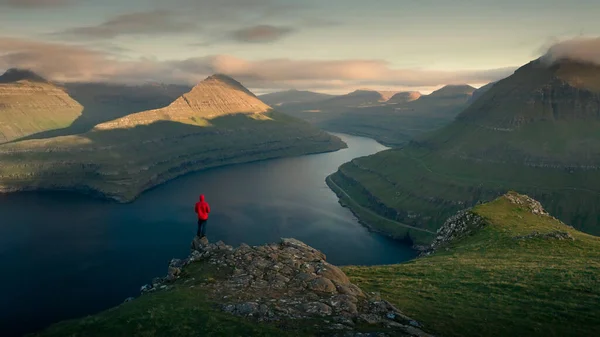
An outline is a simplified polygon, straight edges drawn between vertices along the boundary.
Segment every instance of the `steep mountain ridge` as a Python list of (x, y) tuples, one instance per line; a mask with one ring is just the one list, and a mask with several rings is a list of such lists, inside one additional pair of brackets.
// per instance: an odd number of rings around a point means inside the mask
[(30, 71), (15, 69), (11, 69), (0, 77), (0, 143), (8, 142), (40, 132), (67, 127), (80, 116), (83, 108), (78, 102), (73, 99), (61, 88), (48, 82), (38, 75)]

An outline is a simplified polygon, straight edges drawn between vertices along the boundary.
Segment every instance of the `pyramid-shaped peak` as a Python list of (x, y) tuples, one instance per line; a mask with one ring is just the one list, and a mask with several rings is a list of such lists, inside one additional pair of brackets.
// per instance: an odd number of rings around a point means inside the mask
[(6, 71), (3, 75), (0, 75), (0, 83), (12, 83), (20, 81), (24, 81), (37, 82), (47, 83), (48, 81), (39, 75), (32, 71), (27, 69), (11, 68)]
[(208, 77), (202, 81), (197, 85), (194, 88), (190, 93), (201, 91), (205, 91), (211, 87), (218, 87), (224, 90), (226, 89), (240, 91), (252, 96), (256, 96), (254, 94), (238, 81), (227, 75), (218, 73), (219, 74), (214, 74)]

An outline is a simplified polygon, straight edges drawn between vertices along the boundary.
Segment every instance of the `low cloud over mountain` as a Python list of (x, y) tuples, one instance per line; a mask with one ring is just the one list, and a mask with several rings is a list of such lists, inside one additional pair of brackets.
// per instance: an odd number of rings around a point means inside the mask
[(567, 59), (584, 62), (592, 63), (600, 65), (600, 37), (595, 38), (576, 38), (559, 42), (550, 47), (544, 57), (546, 61), (553, 62), (562, 59)]

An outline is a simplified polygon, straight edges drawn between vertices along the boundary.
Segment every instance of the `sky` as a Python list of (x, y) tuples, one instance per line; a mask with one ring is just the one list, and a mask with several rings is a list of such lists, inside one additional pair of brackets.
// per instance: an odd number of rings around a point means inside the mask
[(573, 39), (591, 41), (592, 47), (587, 46), (588, 53), (599, 51), (600, 9), (596, 0), (451, 0), (188, 0), (0, 0), (0, 70), (16, 67), (29, 68), (55, 81), (101, 81), (127, 83), (159, 82), (193, 84), (214, 73), (230, 75), (258, 93), (295, 88), (333, 93), (343, 93), (362, 88), (385, 90), (418, 90), (426, 93), (447, 84), (468, 84), (479, 86), (508, 76), (518, 67), (544, 54), (552, 47), (563, 52), (573, 45), (561, 41)]

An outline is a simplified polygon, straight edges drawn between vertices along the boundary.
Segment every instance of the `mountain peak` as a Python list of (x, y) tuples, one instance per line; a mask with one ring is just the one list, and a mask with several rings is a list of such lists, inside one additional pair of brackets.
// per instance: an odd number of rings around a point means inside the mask
[(434, 97), (444, 97), (448, 96), (467, 95), (472, 95), (476, 88), (466, 84), (460, 84), (458, 85), (447, 85), (431, 93), (429, 96)]
[(189, 94), (191, 94), (197, 91), (205, 91), (209, 88), (214, 88), (219, 87), (223, 89), (227, 88), (230, 90), (241, 91), (251, 96), (256, 97), (252, 92), (239, 82), (231, 77), (221, 73), (217, 73), (210, 76), (205, 79), (195, 86)]
[(406, 92), (399, 92), (393, 95), (388, 101), (390, 103), (404, 103), (413, 101), (418, 99), (421, 97), (421, 93), (417, 91), (408, 91)]
[(26, 81), (35, 82), (48, 83), (48, 81), (42, 77), (38, 75), (32, 71), (27, 69), (11, 68), (6, 71), (3, 75), (0, 75), (0, 83), (12, 83), (20, 81)]

